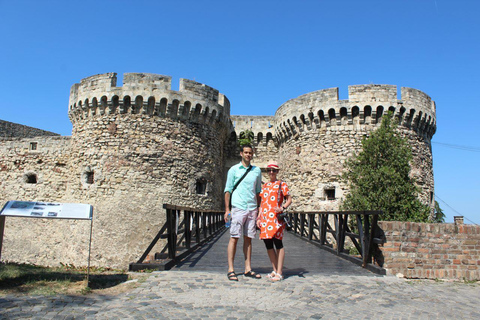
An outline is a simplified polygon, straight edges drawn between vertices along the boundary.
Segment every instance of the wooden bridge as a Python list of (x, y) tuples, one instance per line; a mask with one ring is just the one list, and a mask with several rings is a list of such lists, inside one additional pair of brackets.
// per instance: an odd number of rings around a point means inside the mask
[[(375, 237), (376, 223), (379, 212), (296, 212), (290, 214), (291, 231), (285, 233), (284, 244), (286, 255), (284, 273), (286, 277), (294, 275), (301, 276), (308, 273), (321, 273), (335, 275), (363, 275), (374, 276), (385, 273), (384, 270), (372, 264), (372, 245), (382, 240)], [(229, 237), (228, 229), (224, 228), (223, 211), (204, 211), (168, 205), (164, 205), (167, 212), (166, 222), (155, 238), (137, 262), (130, 264), (130, 270), (151, 269), (194, 270), (226, 272), (228, 267), (227, 260), (227, 248)], [(272, 270), (263, 241), (254, 238), (252, 254), (252, 270), (261, 273), (267, 273)], [(244, 271), (243, 247), (240, 239), (235, 260), (235, 270), (238, 274)], [(146, 263), (146, 259), (159, 239), (167, 239), (167, 243), (161, 252), (154, 255), (156, 258)], [(352, 256), (345, 252), (345, 241), (347, 237), (360, 255)], [(329, 220), (334, 221), (331, 227)]]

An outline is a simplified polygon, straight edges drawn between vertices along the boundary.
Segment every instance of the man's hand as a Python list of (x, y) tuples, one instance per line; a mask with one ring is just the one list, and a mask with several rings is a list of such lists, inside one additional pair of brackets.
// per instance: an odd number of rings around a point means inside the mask
[(228, 220), (228, 215), (232, 213), (230, 211), (226, 211), (224, 215), (224, 221), (227, 222)]

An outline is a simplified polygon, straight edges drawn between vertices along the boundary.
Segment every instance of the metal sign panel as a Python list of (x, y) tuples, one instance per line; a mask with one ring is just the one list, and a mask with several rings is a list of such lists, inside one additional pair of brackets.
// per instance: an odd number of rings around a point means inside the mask
[(87, 204), (69, 203), (38, 202), (21, 201), (8, 201), (2, 210), (0, 215), (7, 216), (39, 218), (68, 219), (76, 219), (91, 220), (93, 216), (93, 207)]

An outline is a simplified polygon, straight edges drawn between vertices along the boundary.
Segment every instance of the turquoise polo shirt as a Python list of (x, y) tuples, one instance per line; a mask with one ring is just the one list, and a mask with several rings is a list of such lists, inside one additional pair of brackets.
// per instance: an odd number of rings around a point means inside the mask
[(261, 183), (262, 177), (260, 168), (251, 164), (252, 168), (250, 171), (240, 183), (232, 194), (232, 190), (234, 186), (246, 172), (247, 168), (243, 166), (242, 161), (240, 163), (231, 167), (228, 172), (225, 190), (223, 191), (231, 193), (231, 198), (232, 206), (245, 210), (251, 211), (257, 208), (257, 196), (261, 191)]

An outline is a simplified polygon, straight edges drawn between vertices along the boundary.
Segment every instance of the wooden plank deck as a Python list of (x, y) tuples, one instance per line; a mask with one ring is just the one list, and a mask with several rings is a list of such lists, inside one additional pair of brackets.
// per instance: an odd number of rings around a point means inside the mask
[[(291, 234), (287, 233), (284, 238), (284, 244), (286, 255), (284, 272), (285, 276), (302, 276), (308, 274), (343, 275), (368, 276), (376, 277), (377, 275), (353, 263), (339, 257)], [(172, 270), (212, 271), (226, 274), (228, 266), (227, 259), (227, 247), (230, 235), (227, 228), (226, 232), (222, 232), (196, 251), (179, 263)], [(265, 274), (272, 270), (263, 241), (259, 240), (257, 234), (257, 239), (253, 239), (252, 266), (252, 270)], [(240, 239), (237, 248), (235, 260), (235, 270), (238, 274), (244, 271), (243, 247), (243, 239)]]

